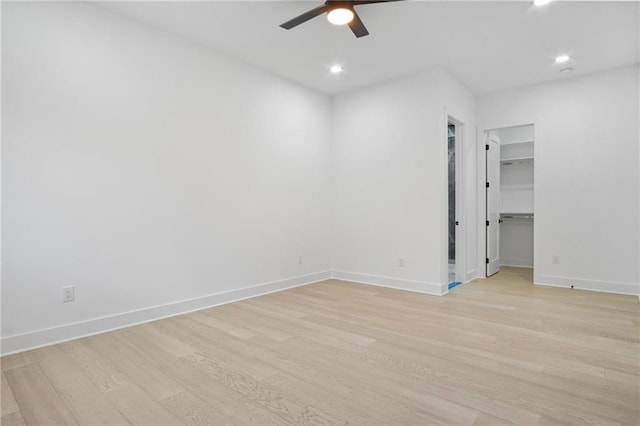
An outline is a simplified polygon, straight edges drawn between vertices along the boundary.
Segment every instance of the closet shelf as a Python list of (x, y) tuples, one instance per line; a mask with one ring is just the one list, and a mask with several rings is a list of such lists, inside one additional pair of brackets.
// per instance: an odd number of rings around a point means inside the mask
[(513, 165), (528, 164), (533, 163), (535, 157), (529, 156), (526, 157), (504, 158), (500, 159), (500, 163), (503, 165)]
[(531, 139), (524, 139), (526, 140), (521, 140), (513, 142), (504, 143), (503, 145), (508, 146), (506, 145), (511, 145), (528, 144), (533, 144), (535, 140)]

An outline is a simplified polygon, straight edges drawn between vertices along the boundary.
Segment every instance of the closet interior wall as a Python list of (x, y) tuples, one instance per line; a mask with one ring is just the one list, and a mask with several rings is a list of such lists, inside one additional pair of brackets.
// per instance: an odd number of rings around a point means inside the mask
[(500, 258), (502, 266), (533, 267), (534, 190), (534, 125), (529, 125), (500, 129), (496, 131), (500, 139), (500, 214)]

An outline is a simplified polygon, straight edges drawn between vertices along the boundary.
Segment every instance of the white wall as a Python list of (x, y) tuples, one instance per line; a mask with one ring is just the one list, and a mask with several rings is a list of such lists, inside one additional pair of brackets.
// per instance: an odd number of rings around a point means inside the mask
[[(463, 124), (462, 135), (462, 153), (463, 209), (464, 215), (458, 228), (463, 230), (463, 242), (465, 253), (463, 260), (464, 278), (465, 282), (484, 274), (484, 251), (480, 260), (477, 246), (478, 232), (484, 232), (484, 228), (479, 220), (477, 206), (477, 177), (478, 173), (477, 154), (476, 96), (444, 70), (440, 70), (439, 78), (440, 99), (444, 106), (446, 115), (452, 117)], [(442, 244), (447, 245), (447, 212), (444, 216), (444, 227), (440, 228), (444, 232)], [(446, 188), (447, 176), (445, 167), (442, 187), (443, 197), (447, 197)], [(448, 282), (446, 273), (439, 278)], [(445, 139), (438, 136), (437, 142)]]
[(532, 268), (534, 256), (534, 242), (533, 238), (535, 222), (530, 219), (515, 218), (509, 219), (505, 218), (503, 223), (500, 226), (500, 262), (501, 266), (506, 266), (525, 267)]
[[(426, 71), (337, 96), (333, 100), (180, 39), (89, 5), (76, 3), (3, 3), (2, 185), (3, 190), (2, 353), (121, 326), (329, 277), (331, 269), (336, 277), (438, 294), (447, 292), (446, 127), (448, 115), (463, 123), (465, 279), (484, 274), (484, 172), (481, 130), (530, 123), (536, 123), (536, 282), (638, 294), (639, 225), (638, 67), (632, 67), (565, 81), (483, 96), (479, 100), (442, 69)], [(62, 286), (76, 285), (76, 302), (61, 304)], [(551, 265), (551, 254), (561, 255), (561, 265)]]
[(524, 125), (526, 126), (521, 126), (509, 127), (500, 129), (492, 130), (497, 134), (500, 139), (500, 146), (506, 145), (526, 142), (533, 141), (534, 137), (534, 127), (531, 125)]
[[(333, 269), (336, 277), (439, 294), (445, 291), (447, 282), (446, 137), (447, 114), (465, 123), (463, 141), (473, 151), (462, 156), (469, 173), (465, 178), (475, 183), (475, 114), (473, 96), (442, 70), (419, 73), (337, 96), (333, 99), (334, 220)], [(477, 221), (475, 184), (467, 185), (469, 196), (467, 211), (469, 240), (468, 245), (469, 269), (473, 272), (476, 268), (475, 238)], [(400, 258), (405, 266), (399, 265)]]
[[(329, 98), (177, 38), (89, 5), (78, 3), (2, 3), (3, 217), (2, 326), (3, 352), (78, 335), (328, 277), (330, 266), (329, 194), (330, 102)], [(76, 302), (62, 304), (62, 286), (76, 285)], [(245, 291), (241, 288), (272, 283)]]
[[(536, 283), (623, 293), (640, 294), (640, 272), (638, 268), (640, 253), (638, 234), (640, 167), (639, 160), (639, 66), (632, 66), (577, 78), (482, 96), (478, 100), (478, 121), (480, 130), (535, 123), (535, 182), (534, 279)], [(551, 255), (560, 255), (560, 265), (551, 264)]]

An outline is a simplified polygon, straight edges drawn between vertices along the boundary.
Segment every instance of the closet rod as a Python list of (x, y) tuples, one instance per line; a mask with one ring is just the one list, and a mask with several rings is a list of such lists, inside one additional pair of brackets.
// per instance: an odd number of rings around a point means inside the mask
[(532, 219), (535, 217), (531, 214), (501, 214), (500, 217), (502, 219)]

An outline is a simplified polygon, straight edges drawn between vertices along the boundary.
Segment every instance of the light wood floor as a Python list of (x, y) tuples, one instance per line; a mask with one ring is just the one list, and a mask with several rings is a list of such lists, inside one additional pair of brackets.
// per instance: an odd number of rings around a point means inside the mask
[(532, 286), (528, 270), (507, 268), (493, 278), (460, 286), (444, 298), (336, 281), (329, 281), (2, 358), (2, 424), (130, 424), (402, 424), (406, 425), (535, 424), (612, 424), (639, 425), (639, 303), (636, 297)]

